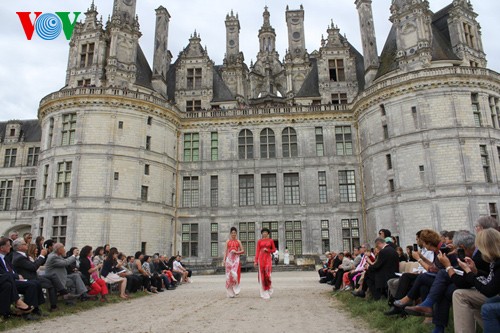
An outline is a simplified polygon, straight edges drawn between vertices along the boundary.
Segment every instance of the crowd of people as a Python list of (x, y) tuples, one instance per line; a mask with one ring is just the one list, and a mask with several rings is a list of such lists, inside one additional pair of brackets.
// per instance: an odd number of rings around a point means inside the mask
[(42, 304), (47, 303), (48, 312), (58, 311), (58, 302), (64, 302), (69, 305), (90, 300), (107, 302), (109, 292), (115, 290), (121, 299), (128, 299), (130, 294), (140, 291), (150, 294), (176, 289), (181, 283), (190, 283), (192, 272), (182, 263), (180, 255), (169, 257), (158, 254), (150, 256), (139, 251), (133, 256), (128, 256), (108, 244), (94, 248), (88, 245), (80, 249), (73, 247), (66, 252), (64, 244), (38, 237), (34, 242), (31, 233), (26, 233), (21, 237), (13, 230), (8, 237), (0, 237), (0, 316), (5, 320), (19, 316), (27, 320), (37, 320), (48, 315), (42, 311)]
[[(433, 325), (433, 333), (443, 333), (448, 325), (451, 307), (453, 310), (453, 319), (455, 332), (468, 333), (476, 331), (476, 325), (482, 326), (484, 333), (500, 332), (500, 233), (497, 219), (488, 216), (479, 218), (474, 225), (475, 233), (466, 230), (437, 232), (430, 229), (424, 229), (417, 232), (415, 244), (407, 246), (405, 250), (398, 246), (396, 238), (386, 229), (380, 229), (373, 248), (368, 244), (355, 248), (352, 254), (348, 252), (327, 252), (323, 267), (318, 271), (321, 283), (332, 285), (334, 291), (351, 290), (352, 296), (366, 298), (369, 294), (374, 300), (387, 299), (389, 308), (383, 315), (405, 317), (409, 315), (426, 317), (423, 321)], [(399, 272), (409, 264), (411, 269)]]

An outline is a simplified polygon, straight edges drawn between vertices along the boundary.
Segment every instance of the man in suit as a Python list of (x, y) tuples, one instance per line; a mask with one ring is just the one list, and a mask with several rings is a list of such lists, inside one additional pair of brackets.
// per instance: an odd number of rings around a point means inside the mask
[[(14, 285), (18, 292), (24, 295), (24, 301), (29, 305), (33, 307), (33, 315), (42, 316), (42, 314), (39, 305), (45, 303), (45, 301), (41, 285), (38, 281), (31, 281), (25, 280), (23, 276), (16, 273), (8, 261), (5, 260), (5, 256), (11, 251), (11, 247), (9, 239), (5, 238), (0, 238), (0, 275), (10, 276), (14, 283)], [(26, 315), (25, 319), (32, 320), (36, 320), (37, 318), (30, 315)]]
[(365, 297), (365, 292), (369, 289), (373, 296), (374, 300), (379, 300), (383, 294), (387, 296), (387, 281), (396, 276), (395, 273), (399, 271), (399, 258), (397, 252), (393, 247), (386, 243), (385, 239), (381, 238), (377, 238), (375, 241), (375, 245), (379, 250), (378, 256), (373, 265), (369, 265), (366, 272), (362, 290), (352, 294), (359, 297)]
[(19, 235), (18, 233), (19, 232), (14, 230), (9, 233), (9, 241), (11, 246), (11, 250), (6, 254), (5, 259), (10, 265), (12, 262), (12, 251), (13, 253), (12, 247), (13, 241), (17, 239)]
[(81, 278), (81, 277), (78, 273), (68, 274), (66, 267), (76, 262), (76, 257), (79, 253), (78, 248), (74, 250), (72, 255), (67, 258), (62, 257), (66, 254), (64, 245), (61, 243), (54, 244), (52, 253), (49, 254), (47, 260), (45, 264), (46, 270), (46, 274), (52, 274), (56, 275), (63, 285), (70, 289), (72, 287), (76, 290), (75, 294), (81, 296), (82, 300), (88, 299), (88, 296), (86, 295), (87, 289)]
[(39, 257), (33, 262), (27, 257), (26, 253), (28, 246), (25, 240), (18, 238), (13, 243), (13, 250), (12, 265), (16, 271), (26, 279), (30, 281), (35, 280), (39, 281), (43, 288), (46, 288), (49, 298), (51, 312), (57, 309), (57, 292), (64, 296), (65, 300), (71, 297), (68, 293), (65, 287), (55, 274), (45, 274), (39, 277), (37, 273), (38, 268), (44, 264), (46, 260), (47, 253), (47, 249), (42, 249)]

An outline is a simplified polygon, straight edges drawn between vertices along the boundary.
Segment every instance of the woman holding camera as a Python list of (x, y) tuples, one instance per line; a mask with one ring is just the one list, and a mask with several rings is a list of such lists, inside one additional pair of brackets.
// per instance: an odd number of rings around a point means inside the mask
[(244, 253), (243, 247), (241, 241), (237, 239), (237, 230), (234, 226), (230, 230), (230, 239), (226, 241), (226, 247), (224, 256), (224, 260), (226, 275), (226, 289), (228, 297), (233, 298), (240, 293), (240, 289), (241, 267), (240, 259), (240, 255)]

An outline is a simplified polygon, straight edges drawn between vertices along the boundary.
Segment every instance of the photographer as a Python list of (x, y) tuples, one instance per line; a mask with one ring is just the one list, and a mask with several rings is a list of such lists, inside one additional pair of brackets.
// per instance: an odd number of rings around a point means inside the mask
[(455, 332), (475, 332), (475, 318), (482, 326), (482, 319), (479, 312), (488, 297), (492, 297), (500, 294), (500, 232), (493, 228), (489, 228), (478, 233), (476, 240), (476, 245), (481, 252), (484, 260), (490, 264), (490, 269), (487, 277), (482, 276), (478, 276), (478, 271), (474, 262), (470, 257), (466, 257), (464, 261), (460, 260), (459, 265), (463, 269), (465, 279), (474, 286), (475, 289), (460, 289), (455, 291), (453, 295), (454, 320)]

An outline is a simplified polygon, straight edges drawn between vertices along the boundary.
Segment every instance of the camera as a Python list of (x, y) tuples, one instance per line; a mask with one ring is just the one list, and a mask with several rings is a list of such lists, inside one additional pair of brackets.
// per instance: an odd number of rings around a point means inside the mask
[(417, 244), (413, 244), (413, 251), (417, 252), (418, 250), (418, 245)]
[(461, 248), (460, 247), (457, 251), (457, 255), (458, 259), (462, 260), (460, 261), (465, 261), (465, 250)]
[(447, 247), (441, 247), (440, 250), (442, 254), (446, 254), (446, 255), (450, 253), (451, 249)]

